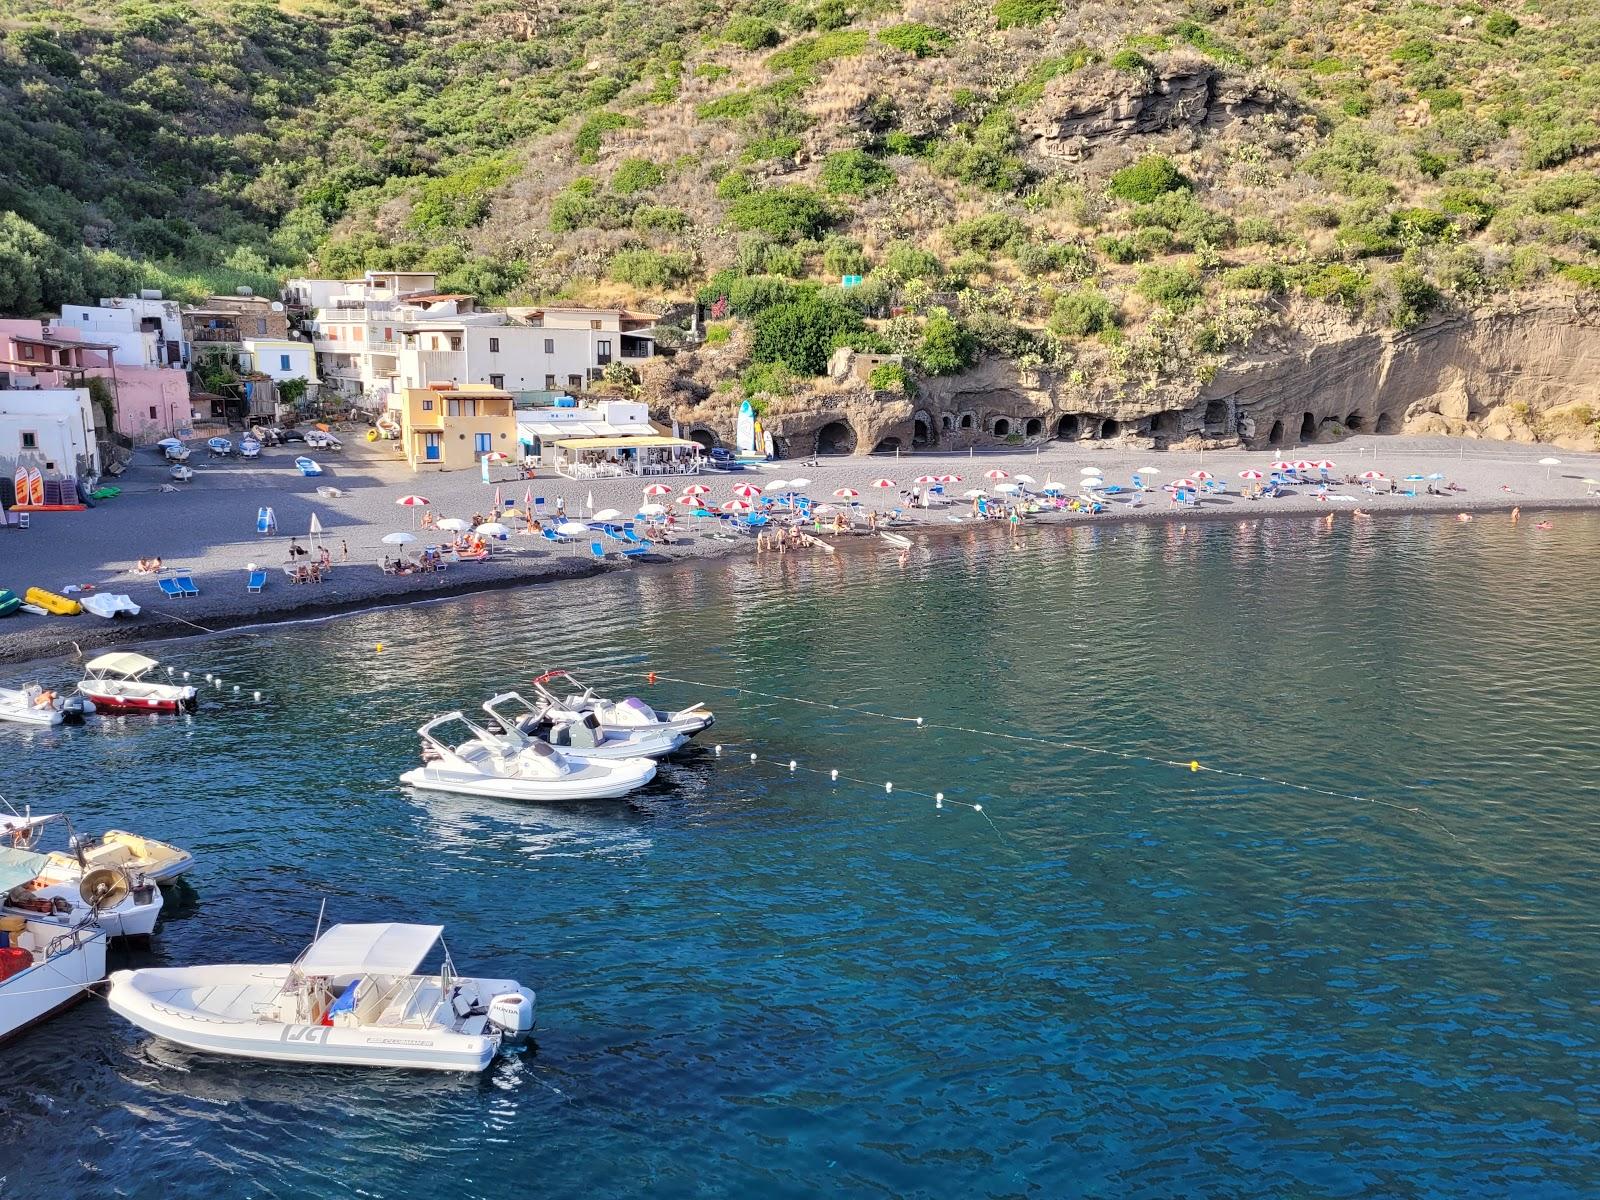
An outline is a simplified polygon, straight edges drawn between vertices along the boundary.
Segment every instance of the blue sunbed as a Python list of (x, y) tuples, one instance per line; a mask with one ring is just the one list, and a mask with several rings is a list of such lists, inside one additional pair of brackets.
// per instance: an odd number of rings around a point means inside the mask
[(591, 542), (591, 553), (596, 560), (603, 560), (606, 558), (606, 551), (600, 542)]
[(624, 558), (635, 558), (644, 556), (653, 549), (653, 544), (649, 542), (643, 542), (638, 546), (625, 549), (620, 552)]
[(161, 578), (156, 582), (165, 596), (176, 599), (183, 597), (185, 593), (174, 579)]
[(191, 576), (187, 572), (175, 576), (174, 582), (184, 596), (198, 596), (200, 593)]
[(637, 536), (631, 528), (624, 527), (621, 531), (621, 539), (633, 545), (637, 545), (642, 543), (642, 539)]
[(249, 573), (247, 584), (247, 591), (251, 593), (262, 593), (267, 579), (267, 573), (263, 570), (256, 570)]

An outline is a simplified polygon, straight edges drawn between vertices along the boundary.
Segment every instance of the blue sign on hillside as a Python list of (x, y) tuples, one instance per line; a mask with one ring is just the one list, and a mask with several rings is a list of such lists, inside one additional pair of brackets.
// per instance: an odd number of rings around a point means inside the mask
[(841, 286), (845, 288), (849, 288), (861, 285), (863, 282), (863, 276), (858, 274), (850, 274), (841, 277)]

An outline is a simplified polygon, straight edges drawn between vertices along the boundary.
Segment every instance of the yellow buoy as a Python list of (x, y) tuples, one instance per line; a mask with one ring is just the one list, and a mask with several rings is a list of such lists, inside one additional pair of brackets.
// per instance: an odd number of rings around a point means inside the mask
[(1198, 772), (1201, 768), (1201, 767), (1197, 760), (1191, 760), (1189, 765), (1192, 772)]
[(381, 642), (376, 645), (375, 649), (377, 653), (382, 653), (384, 649), (384, 646)]

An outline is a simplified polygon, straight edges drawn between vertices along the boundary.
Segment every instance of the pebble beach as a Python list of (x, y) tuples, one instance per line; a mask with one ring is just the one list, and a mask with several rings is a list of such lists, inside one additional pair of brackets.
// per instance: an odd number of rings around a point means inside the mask
[[(611, 507), (631, 515), (643, 501), (641, 478), (573, 481), (547, 473), (526, 481), (502, 466), (486, 486), (477, 471), (413, 473), (389, 443), (370, 444), (348, 435), (343, 452), (317, 455), (325, 474), (305, 478), (293, 467), (299, 446), (266, 448), (258, 460), (192, 458), (196, 479), (168, 492), (166, 465), (155, 450), (140, 450), (117, 484), (122, 494), (88, 511), (34, 514), (28, 530), (0, 529), (0, 585), (21, 594), (33, 585), (57, 592), (72, 586), (128, 595), (144, 609), (136, 618), (12, 616), (0, 624), (0, 662), (82, 653), (92, 648), (490, 589), (556, 581), (608, 570), (649, 570), (655, 561), (755, 553), (754, 539), (713, 539), (710, 524), (680, 516), (673, 541), (642, 560), (593, 560), (588, 539), (557, 546), (518, 531), (486, 562), (453, 563), (442, 573), (395, 576), (381, 571), (384, 556), (438, 542), (442, 535), (418, 529), (416, 544), (386, 546), (384, 536), (411, 529), (418, 512), (467, 519), (492, 512), (497, 488), (503, 503), (543, 497), (547, 514), (563, 499), (568, 520)], [(1159, 470), (1137, 507), (1116, 501), (1101, 515), (1047, 513), (1027, 520), (1025, 536), (1049, 536), (1050, 525), (1117, 520), (1192, 520), (1314, 517), (1341, 521), (1416, 512), (1474, 516), (1520, 508), (1530, 537), (1559, 535), (1559, 509), (1600, 507), (1600, 457), (1539, 447), (1434, 438), (1382, 437), (1297, 449), (1157, 453), (1108, 443), (1054, 443), (1032, 450), (825, 458), (813, 466), (777, 461), (740, 472), (665, 479), (677, 491), (692, 481), (709, 484), (718, 503), (738, 484), (805, 477), (811, 497), (822, 500), (843, 486), (860, 490), (859, 530), (841, 542), (880, 548), (865, 532), (865, 512), (893, 507), (897, 492), (869, 487), (873, 479), (890, 478), (905, 489), (920, 475), (960, 474), (950, 494), (991, 485), (984, 474), (996, 469), (1076, 487), (1084, 469), (1099, 468), (1107, 482), (1125, 484), (1144, 466)], [(1461, 489), (1447, 495), (1371, 494), (1359, 486), (1337, 485), (1326, 501), (1304, 486), (1272, 499), (1245, 499), (1238, 473), (1301, 457), (1333, 460), (1336, 479), (1376, 470), (1391, 478), (1436, 474)], [(295, 584), (285, 571), (291, 536), (306, 546), (313, 515), (334, 563), (322, 583)], [(910, 510), (896, 528), (917, 538), (972, 525), (970, 503), (959, 499), (943, 507)], [(1228, 494), (1206, 497), (1198, 507), (1175, 508), (1158, 486), (1205, 469), (1228, 485)], [(153, 576), (133, 570), (141, 557), (160, 557), (168, 568), (187, 568), (201, 595), (181, 601), (164, 597)], [(267, 570), (268, 584), (259, 595), (246, 590), (250, 565)], [(257, 511), (267, 505), (275, 512), (277, 533), (257, 533)], [(428, 498), (429, 510), (398, 506), (407, 493)]]

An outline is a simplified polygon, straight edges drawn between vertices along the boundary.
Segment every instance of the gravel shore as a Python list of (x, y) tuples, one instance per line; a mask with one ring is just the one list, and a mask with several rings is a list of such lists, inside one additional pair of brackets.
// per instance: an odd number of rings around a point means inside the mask
[[(30, 530), (0, 529), (0, 585), (21, 593), (30, 585), (57, 591), (74, 584), (131, 596), (144, 610), (137, 618), (13, 616), (0, 623), (0, 661), (17, 661), (195, 632), (617, 570), (650, 570), (650, 560), (595, 562), (585, 541), (560, 547), (517, 533), (489, 562), (453, 564), (442, 574), (395, 577), (381, 572), (385, 534), (411, 530), (414, 510), (395, 505), (406, 493), (426, 496), (435, 515), (467, 518), (492, 512), (497, 485), (503, 500), (521, 503), (528, 491), (553, 511), (560, 497), (570, 518), (609, 507), (632, 514), (642, 501), (643, 479), (574, 482), (549, 475), (525, 482), (502, 468), (498, 484), (484, 485), (477, 471), (412, 473), (389, 443), (350, 442), (342, 453), (317, 455), (326, 472), (319, 478), (301, 477), (292, 462), (303, 447), (268, 448), (257, 461), (191, 459), (197, 477), (174, 494), (159, 491), (167, 472), (157, 453), (142, 450), (121, 480), (122, 495), (87, 512), (34, 514)], [(1420, 510), (1451, 514), (1524, 507), (1532, 524), (1535, 510), (1599, 506), (1600, 456), (1556, 451), (1560, 466), (1540, 465), (1550, 449), (1432, 438), (1384, 437), (1352, 440), (1311, 449), (1258, 452), (1155, 453), (1092, 443), (1053, 444), (1034, 450), (823, 459), (816, 467), (781, 461), (739, 474), (710, 473), (701, 477), (722, 501), (737, 483), (806, 477), (810, 496), (826, 499), (839, 486), (859, 489), (863, 506), (888, 508), (896, 493), (868, 486), (884, 476), (907, 488), (918, 475), (960, 474), (952, 493), (989, 485), (984, 473), (996, 469), (1076, 486), (1083, 468), (1100, 467), (1108, 482), (1127, 484), (1134, 470), (1154, 465), (1158, 485), (1204, 469), (1227, 483), (1230, 494), (1208, 499), (1197, 508), (1173, 509), (1165, 492), (1147, 492), (1138, 507), (1115, 503), (1105, 515), (1045, 515), (1037, 524), (1111, 520), (1236, 519), (1303, 514), (1348, 521), (1357, 507), (1376, 516)], [(1337, 478), (1377, 469), (1392, 478), (1438, 473), (1465, 489), (1449, 496), (1373, 494), (1347, 484), (1333, 490), (1353, 500), (1318, 501), (1309, 487), (1269, 501), (1241, 497), (1239, 471), (1260, 468), (1279, 458), (1333, 459)], [(335, 563), (325, 583), (296, 585), (284, 572), (291, 534), (304, 545), (314, 513)], [(651, 557), (656, 561), (754, 552), (751, 540), (714, 540), (682, 517), (677, 541)], [(136, 559), (150, 555), (191, 571), (201, 595), (182, 602), (165, 598), (151, 576), (133, 573)], [(962, 500), (943, 508), (911, 511), (910, 522), (928, 535), (970, 524), (970, 505)], [(247, 564), (268, 570), (268, 588), (259, 595), (245, 591)], [(256, 534), (257, 509), (266, 505), (276, 512), (277, 536)], [(413, 551), (440, 537), (420, 530)], [(319, 496), (318, 486), (339, 488), (341, 496)], [(668, 478), (675, 491), (692, 480)]]

